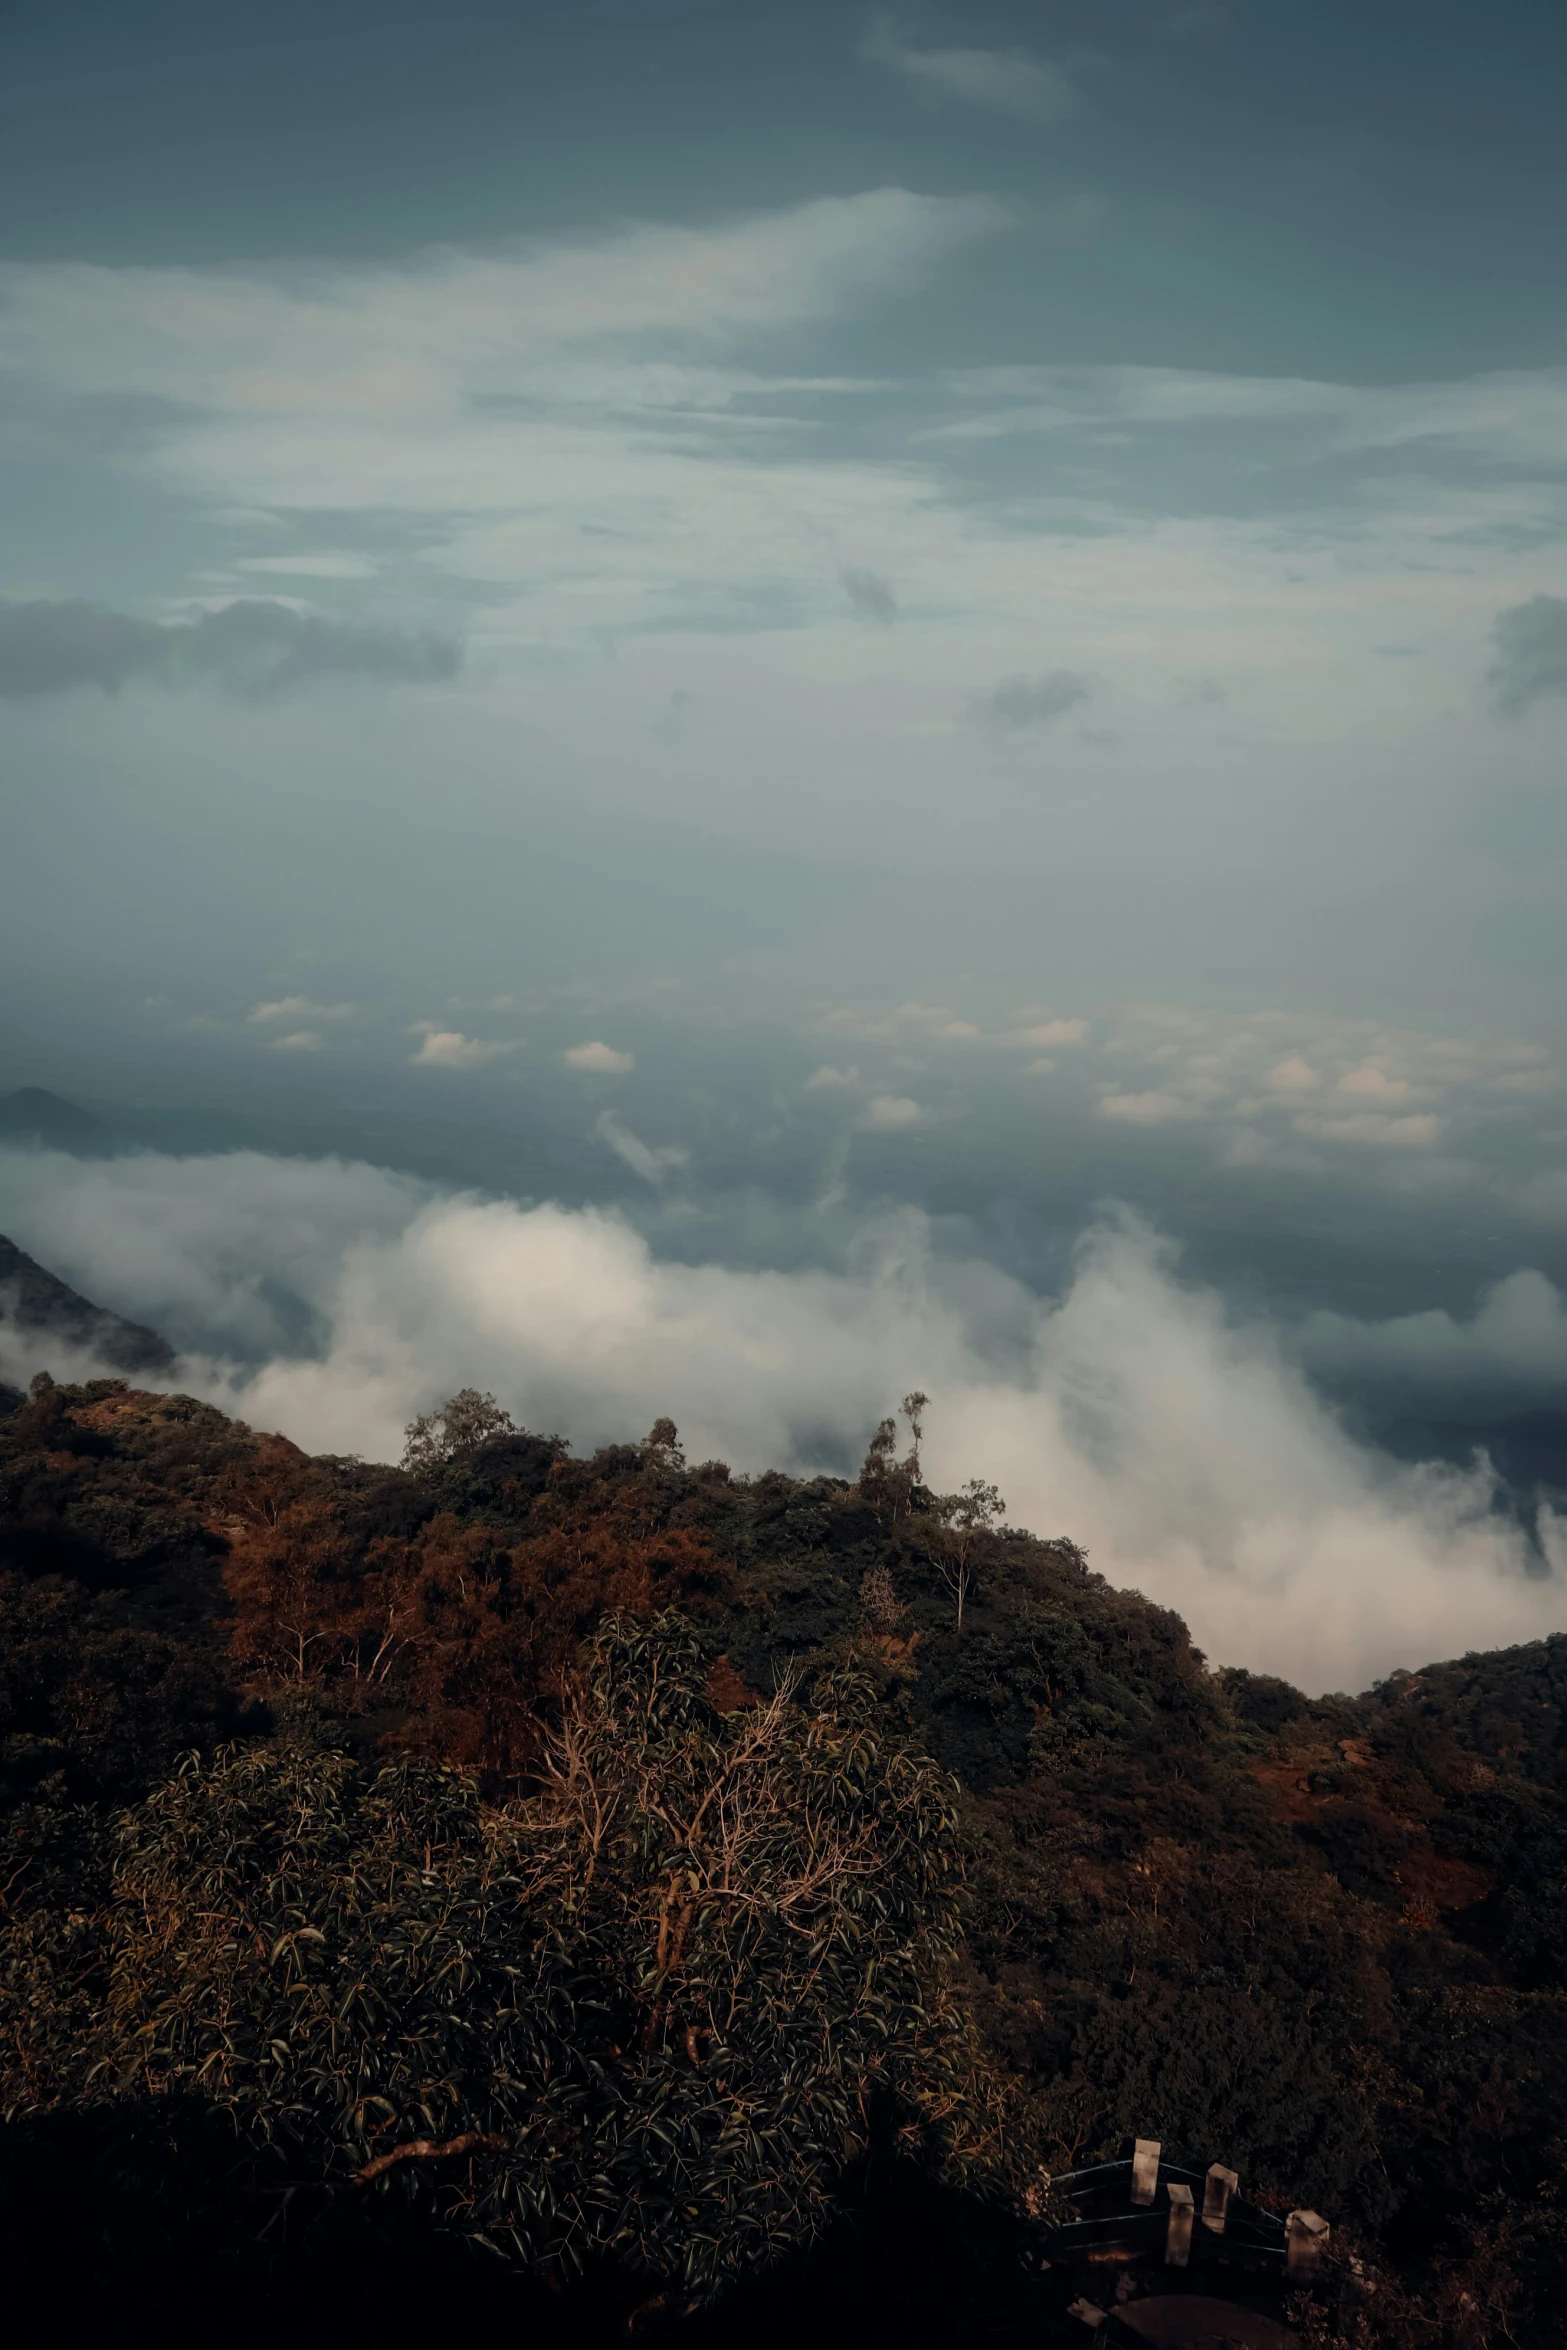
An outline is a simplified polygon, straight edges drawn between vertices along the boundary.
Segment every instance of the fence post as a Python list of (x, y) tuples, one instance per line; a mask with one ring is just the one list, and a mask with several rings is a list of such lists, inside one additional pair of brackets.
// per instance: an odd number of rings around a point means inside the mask
[(1188, 2265), (1194, 2218), (1194, 2200), (1190, 2187), (1173, 2182), (1168, 2189), (1169, 2210), (1168, 2214), (1164, 2258), (1166, 2266), (1184, 2268)]
[(1217, 2235), (1224, 2234), (1229, 2203), (1238, 2186), (1238, 2173), (1215, 2162), (1207, 2172), (1202, 2217), (1204, 2226)]
[(1330, 2235), (1329, 2223), (1313, 2210), (1297, 2210), (1290, 2213), (1286, 2222), (1287, 2270), (1291, 2276), (1309, 2275), (1317, 2269)]
[(1151, 2204), (1157, 2187), (1161, 2142), (1138, 2139), (1134, 2142), (1132, 2169), (1131, 2200), (1135, 2205), (1147, 2206)]

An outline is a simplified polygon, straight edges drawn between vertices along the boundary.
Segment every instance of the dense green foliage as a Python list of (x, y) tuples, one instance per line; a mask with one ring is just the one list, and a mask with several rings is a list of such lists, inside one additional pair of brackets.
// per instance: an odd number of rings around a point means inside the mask
[(6, 1793), (7, 2104), (24, 2150), (67, 2125), (115, 2147), (128, 2227), (227, 2226), (272, 2248), (348, 2222), (467, 2231), (547, 2276), (609, 2260), (633, 2292), (698, 2293), (819, 2231), (884, 2150), (1026, 2222), (1038, 2177), (1140, 2134), (1235, 2167), (1264, 2202), (1316, 2205), (1384, 2271), (1379, 2340), (1552, 2342), (1567, 2274), (1566, 1639), (1435, 1667), (1358, 1697), (1309, 1702), (1279, 1681), (1208, 1670), (1177, 1618), (1100, 1580), (1074, 1545), (1006, 1529), (986, 1489), (942, 1500), (907, 1454), (884, 1428), (857, 1483), (687, 1467), (672, 1427), (580, 1462), (470, 1396), (415, 1428), (405, 1469), (308, 1458), (190, 1401), (98, 1386), (42, 1390), (0, 1427), (0, 1761)]

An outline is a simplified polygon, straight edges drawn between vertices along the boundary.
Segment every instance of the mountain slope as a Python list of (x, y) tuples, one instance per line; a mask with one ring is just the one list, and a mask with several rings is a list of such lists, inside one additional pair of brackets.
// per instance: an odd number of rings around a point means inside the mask
[(157, 1333), (90, 1302), (35, 1261), (6, 1237), (0, 1234), (0, 1324), (29, 1343), (41, 1366), (46, 1365), (50, 1339), (87, 1351), (115, 1369), (129, 1373), (168, 1372), (176, 1362), (175, 1350)]
[[(964, 1945), (948, 1984), (975, 2037), (967, 2111), (995, 2152), (995, 2195), (1152, 2136), (1177, 2160), (1229, 2163), (1264, 2209), (1314, 2205), (1381, 2275), (1375, 2329), (1345, 2339), (1477, 2347), (1500, 2309), (1517, 2344), (1551, 2344), (1567, 2268), (1567, 1947), (1567, 1638), (1400, 1677), (1357, 1700), (1309, 1701), (1280, 1681), (1209, 1670), (1177, 1617), (1095, 1576), (1074, 1544), (993, 1525), (974, 1535), (906, 1462), (874, 1450), (858, 1480), (735, 1477), (722, 1463), (686, 1464), (671, 1426), (582, 1460), (467, 1397), (418, 1430), (407, 1469), (310, 1457), (194, 1401), (102, 1382), (42, 1389), (0, 1429), (0, 1767), (21, 1840), (129, 1802), (140, 1820), (169, 1816), (163, 1781), (178, 1754), (240, 1736), (261, 1751), (342, 1749), (370, 1774), (390, 1757), (457, 1770), (501, 1816), (539, 1784), (540, 1757), (605, 1619), (644, 1623), (675, 1610), (706, 1659), (706, 1700), (720, 1723), (756, 1717), (782, 1682), (808, 1703), (845, 1671), (867, 1690), (881, 1737), (911, 1740), (956, 1780), (965, 1859)], [(961, 1624), (953, 1585), (957, 1538), (967, 1583)]]

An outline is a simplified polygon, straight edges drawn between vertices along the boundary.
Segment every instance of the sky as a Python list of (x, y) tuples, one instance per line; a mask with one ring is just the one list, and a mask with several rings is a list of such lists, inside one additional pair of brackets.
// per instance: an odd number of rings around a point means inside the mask
[[(104, 1302), (166, 1325), (210, 1387), (310, 1439), (374, 1452), (476, 1364), (582, 1442), (677, 1405), (744, 1465), (843, 1466), (918, 1357), (957, 1456), (1190, 1616), (1220, 1661), (1279, 1655), (1324, 1624), (1312, 1670), (1345, 1678), (1567, 1617), (1556, 1509), (1567, 1486), (1567, 1114), (1561, 1089), (1567, 876), (1567, 331), (1560, 120), (1567, 24), (1538, 6), (1225, 4), (877, 8), (314, 0), (4, 0), (0, 135), (0, 1085), (43, 1085), (99, 1110), (135, 1154), (95, 1168), (0, 1151), (0, 1226)], [(606, 1297), (637, 1376), (583, 1338), (572, 1286)], [(780, 1317), (773, 1355), (729, 1351), (763, 1302)], [(511, 1337), (484, 1332), (490, 1282), (512, 1298)]]

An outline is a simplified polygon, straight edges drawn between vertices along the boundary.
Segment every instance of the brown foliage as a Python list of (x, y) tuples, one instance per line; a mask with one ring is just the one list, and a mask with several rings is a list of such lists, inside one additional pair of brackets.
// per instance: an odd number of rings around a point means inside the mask
[(438, 1512), (409, 1536), (358, 1537), (341, 1502), (259, 1479), (229, 1526), (231, 1549), (224, 1579), (232, 1610), (231, 1651), (262, 1690), (309, 1688), (350, 1713), (395, 1711), (402, 1719), (389, 1735), (406, 1748), (503, 1780), (529, 1770), (547, 1717), (583, 1638), (608, 1614), (646, 1619), (671, 1605), (699, 1613), (727, 1597), (731, 1575), (700, 1531), (667, 1522), (669, 1495), (655, 1456), (644, 1475), (607, 1483), (589, 1465), (561, 1461), (522, 1532)]

